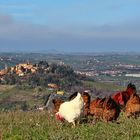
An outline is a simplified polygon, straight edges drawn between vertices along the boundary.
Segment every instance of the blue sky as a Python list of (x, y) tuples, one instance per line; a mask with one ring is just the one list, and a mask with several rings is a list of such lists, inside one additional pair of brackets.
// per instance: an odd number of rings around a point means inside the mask
[(111, 0), (58, 0), (0, 0), (0, 51), (40, 51), (55, 50), (59, 52), (102, 52), (119, 51), (123, 52), (132, 51), (136, 52), (140, 51), (140, 10), (139, 6), (140, 4), (140, 0), (119, 0), (115, 1)]

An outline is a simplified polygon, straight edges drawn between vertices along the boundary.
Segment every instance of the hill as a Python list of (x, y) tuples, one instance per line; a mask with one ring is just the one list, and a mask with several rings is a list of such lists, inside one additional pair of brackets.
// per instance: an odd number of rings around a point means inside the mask
[(80, 81), (83, 77), (83, 76), (76, 74), (72, 68), (70, 66), (62, 64), (54, 64), (56, 63), (47, 64), (49, 63), (45, 61), (41, 61), (39, 62), (34, 64), (28, 63), (21, 63), (16, 65), (12, 67), (7, 67), (4, 69), (0, 71), (0, 80), (1, 84), (12, 85), (29, 85), (32, 87), (40, 86), (45, 87), (50, 83), (54, 83), (56, 84), (64, 90), (70, 89), (74, 86), (77, 86), (82, 85), (81, 81)]
[[(50, 93), (55, 93), (47, 87), (42, 87), (38, 86), (33, 88), (31, 86), (27, 85), (0, 85), (0, 111), (9, 110), (33, 110), (38, 107), (41, 106), (43, 106), (45, 101), (47, 97)], [(82, 81), (83, 84), (82, 87), (79, 87), (79, 90), (75, 88), (71, 91), (65, 91), (65, 95), (63, 96), (69, 96), (69, 94), (75, 92), (73, 91), (81, 90), (81, 91), (86, 90), (90, 90), (90, 94), (93, 98), (99, 96), (97, 97), (102, 97), (107, 96), (115, 92), (123, 89), (122, 87), (109, 84), (90, 81)]]

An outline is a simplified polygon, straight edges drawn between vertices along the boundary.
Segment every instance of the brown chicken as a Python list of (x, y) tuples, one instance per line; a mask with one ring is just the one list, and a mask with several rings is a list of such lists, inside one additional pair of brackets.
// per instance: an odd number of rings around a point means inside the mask
[(60, 99), (53, 99), (52, 101), (54, 105), (54, 113), (57, 113), (59, 111), (60, 105), (65, 101), (63, 101)]
[(90, 106), (90, 115), (94, 117), (94, 118), (98, 120), (98, 119), (102, 119), (103, 115), (103, 105), (105, 98), (101, 99), (97, 97), (95, 100), (91, 101)]
[(90, 101), (90, 96), (87, 92), (83, 92), (82, 95), (82, 97), (84, 101), (84, 117), (87, 117), (89, 113)]
[(132, 116), (137, 117), (140, 113), (140, 98), (136, 93), (132, 95), (131, 96), (126, 105), (125, 110), (125, 114), (127, 117), (131, 117)]
[(131, 95), (136, 93), (137, 92), (136, 87), (134, 84), (130, 83), (129, 83), (126, 90), (125, 91), (121, 91), (112, 95), (112, 99), (120, 106), (123, 108), (125, 107), (123, 106), (125, 106), (127, 102), (130, 98)]
[(120, 113), (120, 108), (110, 96), (108, 99), (107, 97), (104, 103), (104, 107), (102, 108), (104, 108), (103, 113), (103, 120), (106, 121), (106, 122), (115, 120), (116, 121)]
[(120, 112), (120, 108), (111, 97), (107, 98), (103, 98), (103, 99), (98, 98), (92, 101), (91, 100), (90, 107), (90, 115), (92, 115), (95, 119), (99, 120), (103, 120), (107, 122), (110, 121), (116, 120), (118, 117)]

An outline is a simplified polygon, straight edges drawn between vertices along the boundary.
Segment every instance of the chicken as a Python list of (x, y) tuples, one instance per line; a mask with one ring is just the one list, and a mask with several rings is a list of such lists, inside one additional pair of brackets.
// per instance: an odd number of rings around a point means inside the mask
[(90, 115), (94, 117), (97, 121), (98, 120), (102, 119), (103, 115), (103, 104), (105, 100), (105, 98), (101, 99), (97, 97), (97, 98), (92, 101), (91, 100), (90, 107)]
[(103, 98), (103, 99), (98, 98), (92, 101), (91, 100), (90, 107), (90, 115), (94, 117), (93, 118), (97, 119), (98, 120), (103, 120), (107, 122), (110, 121), (116, 120), (118, 117), (120, 113), (120, 108), (116, 103), (111, 97), (107, 98)]
[(79, 119), (81, 116), (83, 112), (84, 106), (84, 102), (82, 97), (80, 93), (77, 93), (77, 96), (73, 99), (69, 101), (67, 101), (61, 104), (59, 110), (60, 111), (56, 113), (56, 118), (61, 118), (58, 120), (60, 120), (64, 119), (70, 123), (72, 123), (75, 127), (75, 121)]
[(90, 94), (89, 96), (88, 92), (84, 92), (83, 91), (82, 96), (84, 103), (84, 117), (87, 117), (89, 114), (90, 100)]
[(124, 91), (119, 92), (112, 95), (112, 99), (121, 107), (123, 108), (126, 104), (128, 100), (129, 100), (131, 95), (136, 93), (137, 92), (136, 87), (134, 84), (130, 83), (129, 83), (126, 90)]
[(52, 101), (54, 105), (54, 111), (53, 109), (54, 113), (55, 113), (59, 111), (60, 105), (65, 101), (63, 101), (60, 99), (53, 99)]
[(117, 119), (120, 113), (120, 106), (118, 106), (114, 100), (110, 97), (108, 98), (106, 98), (104, 105), (103, 109), (104, 107), (103, 115), (103, 120), (107, 122), (110, 121), (118, 120)]
[(130, 99), (128, 101), (125, 108), (125, 115), (128, 117), (135, 116), (135, 117), (140, 114), (140, 97), (136, 94), (132, 94), (134, 95), (131, 95)]
[[(81, 93), (82, 99), (83, 97), (84, 105), (84, 117), (87, 117), (89, 113), (90, 100), (90, 96), (88, 92), (84, 91), (85, 92)], [(73, 93), (68, 99), (69, 101), (73, 99), (77, 96), (77, 92)]]

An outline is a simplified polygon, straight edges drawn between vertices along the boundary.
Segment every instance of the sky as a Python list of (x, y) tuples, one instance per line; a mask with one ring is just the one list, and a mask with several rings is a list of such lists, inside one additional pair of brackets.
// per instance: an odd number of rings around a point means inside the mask
[(115, 0), (117, 1), (109, 0), (58, 0), (0, 0), (0, 52), (12, 52), (16, 51), (35, 52), (76, 52), (132, 52), (140, 52), (140, 10), (139, 6), (140, 4), (140, 0)]

